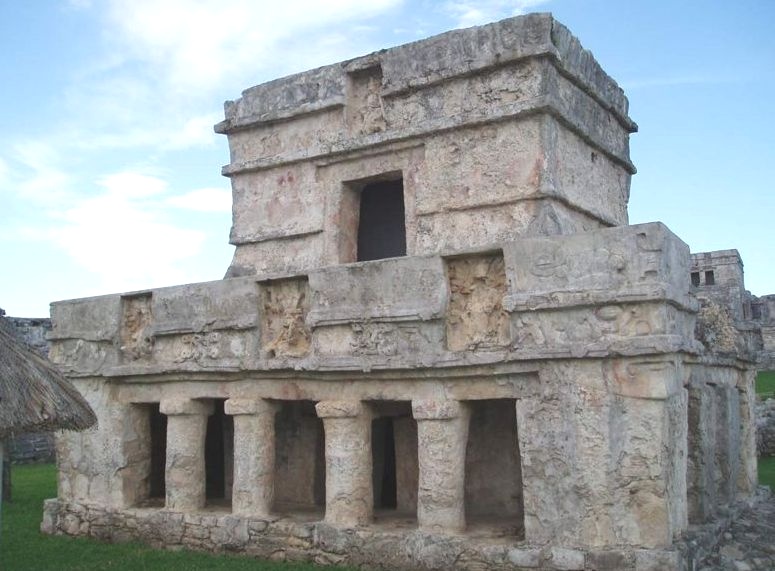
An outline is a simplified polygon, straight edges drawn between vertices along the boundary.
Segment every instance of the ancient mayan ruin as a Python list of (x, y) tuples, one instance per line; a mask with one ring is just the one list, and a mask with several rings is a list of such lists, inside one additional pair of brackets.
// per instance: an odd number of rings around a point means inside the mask
[(50, 356), (83, 393), (99, 416), (99, 428), (58, 438), (59, 496), (45, 503), (43, 531), (116, 540), (138, 539), (157, 546), (240, 552), (266, 558), (393, 569), (687, 570), (739, 502), (750, 499), (757, 485), (753, 426), (754, 335), (697, 298), (708, 271), (661, 222), (628, 226), (630, 176), (629, 135), (636, 130), (623, 92), (570, 32), (548, 14), (535, 14), (456, 31), (251, 87), (228, 103), (217, 132), (227, 135), (231, 157), (223, 172), (233, 184), (233, 261), (224, 280), (53, 303)]

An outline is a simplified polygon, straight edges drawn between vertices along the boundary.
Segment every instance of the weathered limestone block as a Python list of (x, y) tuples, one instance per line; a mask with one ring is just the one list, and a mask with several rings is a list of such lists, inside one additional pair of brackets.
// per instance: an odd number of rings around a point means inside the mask
[(225, 413), (234, 416), (234, 479), (232, 497), (232, 513), (241, 515), (266, 516), (272, 511), (274, 496), (275, 437), (275, 416), (278, 405), (266, 400), (229, 398), (225, 404)]
[(686, 405), (682, 387), (683, 371), (673, 363), (640, 360), (624, 361), (609, 369), (604, 361), (584, 360), (551, 363), (541, 371), (542, 387), (538, 394), (517, 399), (517, 415), (519, 446), (521, 455), (526, 539), (534, 542), (597, 547), (616, 544), (653, 545), (668, 544), (685, 526), (685, 445), (681, 441), (681, 434), (685, 434), (682, 411)]
[(696, 310), (697, 303), (688, 297), (689, 247), (660, 223), (650, 223), (551, 238), (530, 238), (512, 242), (503, 247), (507, 273), (511, 282), (510, 293), (506, 300), (506, 310), (519, 311), (569, 307), (580, 305), (632, 302), (650, 299), (665, 299), (677, 302), (681, 306)]
[(615, 480), (615, 489), (621, 491), (618, 507), (624, 511), (618, 513), (615, 523), (625, 543), (647, 547), (669, 546), (688, 526), (686, 478), (687, 438), (687, 396), (683, 386), (688, 372), (675, 360), (653, 359), (614, 363), (609, 373), (619, 387), (631, 387), (636, 390), (617, 390), (616, 406), (619, 417)]
[(419, 468), (418, 504), (417, 518), (420, 529), (432, 532), (458, 532), (465, 529), (465, 458), (470, 415), (470, 410), (466, 405), (457, 401), (439, 401), (420, 400), (412, 402), (413, 417), (417, 420)]
[(111, 384), (102, 379), (72, 379), (73, 384), (84, 397), (96, 413), (98, 421), (97, 425), (83, 432), (65, 431), (56, 433), (58, 473), (58, 497), (66, 501), (94, 502), (108, 507), (123, 508), (126, 504), (124, 497), (126, 492), (123, 477), (127, 467), (125, 445), (135, 439), (134, 429), (131, 419), (131, 405), (112, 400)]
[(207, 424), (207, 417), (213, 413), (213, 405), (211, 401), (199, 401), (188, 399), (169, 399), (161, 401), (160, 412), (167, 415), (166, 476), (165, 480), (166, 496), (165, 507), (170, 510), (185, 512), (201, 509), (205, 504), (205, 472), (204, 447)]
[(325, 435), (326, 477), (326, 506), (325, 521), (330, 524), (351, 527), (371, 522), (373, 511), (373, 488), (371, 470), (371, 426), (372, 414), (363, 403), (356, 401), (322, 401), (316, 404), (317, 415), (323, 419)]
[(425, 321), (443, 316), (447, 300), (447, 294), (444, 287), (445, 275), (442, 260), (435, 256), (423, 257), (410, 257), (390, 259), (375, 263), (328, 267), (309, 273), (310, 287), (313, 294), (313, 301), (309, 317), (310, 324), (316, 327), (343, 323), (385, 319), (392, 321)]
[(57, 365), (59, 369), (70, 375), (90, 375), (99, 374), (109, 367), (117, 365), (119, 358), (117, 339), (121, 314), (121, 299), (118, 294), (51, 304), (52, 328), (48, 335), (50, 343), (49, 359)]

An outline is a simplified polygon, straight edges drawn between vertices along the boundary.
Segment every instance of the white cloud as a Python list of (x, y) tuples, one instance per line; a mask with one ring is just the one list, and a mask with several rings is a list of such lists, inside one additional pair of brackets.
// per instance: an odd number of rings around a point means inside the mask
[(551, 0), (497, 0), (467, 1), (447, 1), (444, 6), (444, 12), (457, 19), (457, 27), (468, 27), (488, 23), (506, 17), (527, 13)]
[(172, 206), (183, 209), (204, 212), (231, 212), (232, 202), (231, 190), (221, 188), (201, 188), (189, 192), (183, 195), (168, 198), (166, 202)]
[(194, 3), (187, 0), (135, 0), (128, 2), (117, 0), (110, 4), (109, 22), (123, 48), (130, 57), (154, 67), (156, 77), (177, 93), (193, 90), (213, 89), (229, 78), (244, 75), (246, 70), (253, 72), (267, 66), (279, 57), (291, 62), (295, 57), (287, 50), (299, 47), (298, 38), (303, 36), (307, 50), (319, 39), (308, 34), (311, 30), (324, 31), (332, 25), (371, 17), (399, 4), (401, 0), (373, 0), (367, 3), (360, 0), (302, 0), (268, 3), (249, 0), (204, 0)]
[(6, 165), (6, 179), (4, 184), (0, 176), (0, 187), (13, 194), (16, 198), (44, 205), (53, 206), (62, 202), (70, 196), (69, 188), (72, 180), (70, 175), (66, 173), (62, 165), (63, 161), (58, 150), (46, 141), (40, 140), (21, 141), (12, 146), (10, 158), (13, 163), (13, 171)]
[(163, 148), (171, 150), (184, 149), (196, 146), (208, 146), (214, 144), (216, 137), (213, 126), (223, 118), (221, 114), (210, 113), (196, 116), (186, 120), (179, 128), (165, 134), (160, 134), (161, 144)]
[(107, 196), (130, 200), (149, 197), (161, 194), (167, 189), (167, 183), (163, 180), (156, 177), (134, 172), (121, 172), (105, 176), (98, 180), (97, 184), (106, 189)]
[(170, 220), (165, 202), (158, 200), (165, 192), (168, 183), (158, 178), (133, 172), (122, 172), (103, 177), (97, 184), (105, 190), (96, 196), (82, 199), (71, 207), (52, 214), (54, 223), (43, 235), (62, 250), (81, 268), (94, 275), (96, 290), (109, 291), (133, 289), (185, 281), (185, 273), (179, 266), (181, 262), (196, 255), (200, 250), (206, 236), (204, 232), (180, 227)]

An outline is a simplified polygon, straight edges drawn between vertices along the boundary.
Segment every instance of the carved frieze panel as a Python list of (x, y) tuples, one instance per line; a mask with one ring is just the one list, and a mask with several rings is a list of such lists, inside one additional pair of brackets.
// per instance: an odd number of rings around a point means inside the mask
[(384, 357), (405, 356), (413, 354), (433, 355), (438, 353), (442, 345), (443, 337), (443, 329), (440, 321), (424, 322), (385, 322), (360, 321), (346, 324), (318, 328), (315, 332), (315, 351), (322, 355), (369, 357)]
[(302, 357), (309, 352), (311, 336), (309, 328), (306, 323), (310, 300), (309, 284), (306, 278), (267, 282), (261, 286), (261, 342), (262, 352), (268, 357)]
[(154, 339), (152, 329), (152, 295), (148, 293), (134, 296), (123, 297), (121, 306), (120, 347), (122, 359), (126, 361), (146, 360), (151, 357)]
[(676, 307), (662, 304), (610, 304), (595, 307), (550, 311), (530, 311), (513, 313), (511, 317), (514, 335), (513, 350), (544, 351), (548, 353), (567, 352), (574, 356), (615, 352), (627, 352), (628, 348), (642, 345), (643, 339), (670, 336), (676, 338), (684, 336), (691, 331), (692, 321)]
[(216, 331), (157, 336), (154, 348), (154, 360), (158, 362), (182, 364), (194, 364), (205, 367), (233, 366), (241, 362), (248, 356), (250, 340), (254, 337), (251, 332), (245, 331), (224, 330)]
[(446, 328), (447, 348), (452, 351), (461, 351), (504, 347), (510, 343), (509, 317), (503, 306), (503, 299), (507, 291), (505, 268), (502, 254), (490, 254), (451, 259), (447, 261), (447, 271), (450, 293), (449, 304), (446, 317)]

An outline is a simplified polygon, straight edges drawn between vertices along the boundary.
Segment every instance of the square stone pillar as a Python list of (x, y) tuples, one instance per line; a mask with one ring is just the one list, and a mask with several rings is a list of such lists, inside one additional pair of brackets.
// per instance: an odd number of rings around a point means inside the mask
[(209, 401), (200, 401), (189, 399), (171, 399), (160, 401), (160, 411), (168, 417), (167, 426), (166, 473), (165, 477), (166, 499), (165, 508), (177, 511), (194, 511), (204, 507), (206, 496), (205, 449), (205, 440), (208, 416), (214, 412), (213, 402)]
[(372, 413), (360, 401), (323, 401), (316, 405), (317, 415), (323, 420), (325, 436), (326, 478), (326, 502), (325, 521), (331, 524), (349, 527), (366, 524), (371, 521), (373, 513), (373, 493), (372, 474), (371, 429)]
[(249, 516), (268, 516), (272, 509), (274, 494), (275, 435), (275, 415), (277, 408), (276, 404), (264, 399), (231, 399), (225, 401), (225, 413), (234, 416), (234, 476), (232, 496), (232, 513)]
[(465, 529), (465, 463), (470, 415), (469, 408), (457, 401), (437, 400), (412, 401), (413, 416), (417, 420), (419, 471), (418, 502), (418, 523), (420, 529), (435, 532), (457, 532)]

